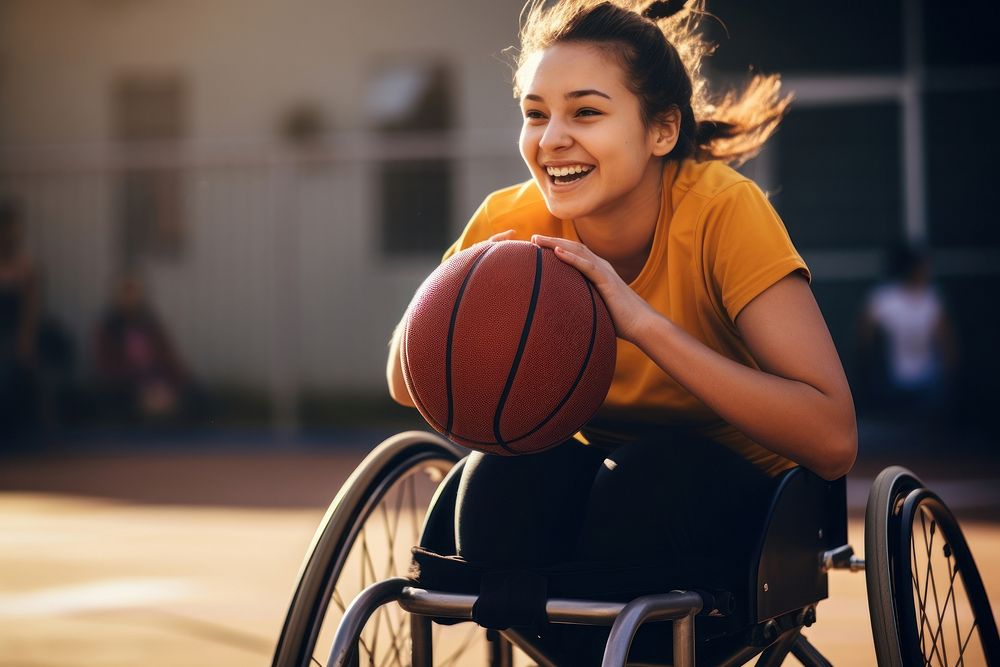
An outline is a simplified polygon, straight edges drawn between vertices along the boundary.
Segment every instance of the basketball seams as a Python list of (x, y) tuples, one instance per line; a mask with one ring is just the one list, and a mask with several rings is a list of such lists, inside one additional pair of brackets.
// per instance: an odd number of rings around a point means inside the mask
[[(430, 360), (427, 356), (428, 347), (427, 342), (429, 333), (425, 331), (419, 333), (416, 340), (411, 340), (413, 326), (412, 322), (417, 312), (422, 311), (423, 305), (428, 298), (434, 301), (435, 288), (432, 280), (425, 280), (414, 299), (407, 314), (407, 320), (403, 328), (402, 346), (405, 357), (402, 367), (404, 380), (411, 397), (414, 401), (418, 410), (428, 423), (444, 435), (449, 435), (439, 419), (443, 407), (440, 400), (432, 400), (430, 405), (420, 394), (418, 386), (422, 386), (425, 391), (436, 385), (437, 378), (427, 377), (426, 368)], [(482, 256), (488, 248), (484, 247), (479, 249), (470, 249), (464, 253), (469, 259), (464, 272), (467, 276), (474, 265)], [(418, 369), (422, 367), (426, 370), (421, 373), (414, 373), (414, 363)], [(422, 353), (414, 354), (414, 344)], [(444, 338), (448, 333), (443, 330), (439, 333)], [(443, 377), (442, 384), (447, 384), (447, 377)], [(461, 275), (463, 268), (455, 272)]]
[(542, 283), (542, 251), (541, 247), (535, 247), (535, 253), (536, 257), (533, 287), (519, 343), (503, 390), (494, 414), (493, 429), (497, 444), (512, 453), (517, 453), (507, 447), (507, 442), (503, 439), (500, 429), (501, 416), (518, 370), (530, 333)]
[(478, 265), (491, 251), (493, 247), (487, 247), (473, 262), (464, 278), (457, 295), (450, 319), (445, 349), (446, 353), (445, 364), (445, 372), (447, 407), (447, 423), (445, 427), (445, 434), (450, 436), (453, 424), (454, 414), (454, 401), (452, 383), (452, 349), (454, 338), (454, 332), (457, 321), (459, 309), (464, 293)]
[[(592, 312), (591, 332), (588, 346), (579, 370), (569, 389), (554, 409), (533, 428), (522, 435), (507, 441), (511, 444), (529, 437), (541, 429), (552, 420), (569, 401), (586, 372), (596, 343), (598, 326), (597, 305), (592, 286), (584, 277), (591, 300)], [(572, 430), (577, 430), (582, 424)]]

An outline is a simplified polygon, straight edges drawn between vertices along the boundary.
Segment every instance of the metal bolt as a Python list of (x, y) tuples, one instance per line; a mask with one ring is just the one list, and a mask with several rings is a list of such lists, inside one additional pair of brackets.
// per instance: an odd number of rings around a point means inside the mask
[(767, 582), (764, 582), (763, 587), (763, 591), (768, 593), (769, 587)]

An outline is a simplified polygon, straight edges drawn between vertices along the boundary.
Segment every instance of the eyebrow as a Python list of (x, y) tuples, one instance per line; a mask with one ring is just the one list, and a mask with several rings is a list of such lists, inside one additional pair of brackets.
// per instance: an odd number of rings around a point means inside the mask
[[(595, 89), (585, 89), (568, 92), (563, 96), (567, 99), (575, 99), (592, 95), (599, 96), (611, 100), (611, 97), (605, 93)], [(541, 96), (533, 94), (526, 94), (524, 99), (540, 102), (544, 101)]]

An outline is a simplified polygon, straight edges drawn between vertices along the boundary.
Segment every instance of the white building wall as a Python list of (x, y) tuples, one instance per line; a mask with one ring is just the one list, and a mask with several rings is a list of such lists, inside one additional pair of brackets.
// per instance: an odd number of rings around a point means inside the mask
[[(121, 164), (112, 145), (111, 90), (117, 76), (133, 72), (180, 72), (188, 89), (187, 137), (181, 155), (166, 160), (183, 168), (186, 238), (181, 256), (148, 261), (143, 268), (151, 296), (191, 368), (209, 382), (248, 383), (281, 392), (291, 387), (378, 392), (384, 385), (385, 342), (414, 289), (436, 262), (434, 256), (393, 261), (380, 255), (378, 240), (364, 98), (368, 78), (379, 60), (406, 56), (444, 58), (453, 68), (458, 123), (454, 140), (442, 146), (455, 157), (455, 231), (489, 191), (528, 176), (516, 153), (517, 111), (510, 93), (510, 70), (496, 59), (503, 47), (514, 43), (519, 0), (352, 3), (322, 0), (6, 0), (0, 4), (0, 192), (21, 194), (26, 204), (32, 248), (45, 269), (47, 308), (71, 328), (87, 361), (92, 331), (118, 267), (115, 176)], [(308, 164), (295, 166), (277, 142), (277, 125), (287, 108), (308, 100), (325, 110), (334, 131)]]

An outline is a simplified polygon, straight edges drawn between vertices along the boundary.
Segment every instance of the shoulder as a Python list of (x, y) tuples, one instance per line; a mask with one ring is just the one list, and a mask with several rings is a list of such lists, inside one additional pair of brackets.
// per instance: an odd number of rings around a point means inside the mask
[(684, 160), (679, 165), (676, 179), (672, 185), (676, 195), (689, 195), (703, 202), (711, 202), (746, 196), (748, 193), (763, 196), (763, 194), (754, 182), (723, 162), (715, 160), (704, 161)]
[(788, 233), (767, 196), (755, 182), (720, 161), (696, 162), (688, 159), (678, 166), (671, 193), (676, 217), (681, 227), (690, 226), (701, 234), (720, 233), (726, 229), (735, 233), (752, 233), (754, 229), (759, 231), (781, 229), (781, 237)]

